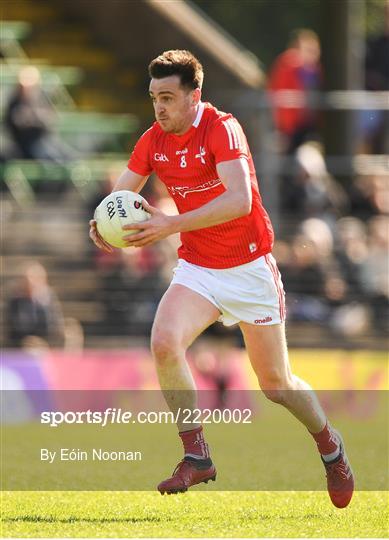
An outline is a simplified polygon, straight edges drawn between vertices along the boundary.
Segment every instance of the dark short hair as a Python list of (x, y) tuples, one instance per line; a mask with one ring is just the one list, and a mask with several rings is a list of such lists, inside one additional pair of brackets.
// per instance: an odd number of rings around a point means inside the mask
[(181, 85), (192, 89), (201, 88), (202, 86), (204, 75), (202, 65), (192, 53), (186, 50), (170, 50), (164, 52), (153, 60), (151, 62), (148, 68), (149, 74), (151, 78), (159, 79), (174, 75), (180, 76)]

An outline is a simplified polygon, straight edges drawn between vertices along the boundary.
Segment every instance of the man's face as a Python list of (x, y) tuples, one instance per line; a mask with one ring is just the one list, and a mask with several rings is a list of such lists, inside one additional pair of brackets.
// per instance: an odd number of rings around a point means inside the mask
[(182, 86), (179, 76), (175, 75), (159, 79), (152, 79), (150, 83), (149, 93), (152, 100), (156, 119), (163, 130), (168, 133), (181, 134), (185, 133), (193, 122), (196, 111), (196, 107), (200, 98), (200, 89), (192, 90)]
[(309, 38), (301, 38), (298, 43), (298, 48), (301, 56), (302, 62), (305, 66), (309, 67), (314, 66), (319, 62), (321, 50), (320, 52), (320, 45), (317, 40)]

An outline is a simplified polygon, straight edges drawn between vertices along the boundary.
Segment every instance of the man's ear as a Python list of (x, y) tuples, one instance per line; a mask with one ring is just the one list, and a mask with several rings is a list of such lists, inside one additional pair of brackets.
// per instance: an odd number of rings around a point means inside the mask
[(197, 106), (201, 99), (201, 89), (197, 88), (193, 90), (192, 95), (192, 105)]

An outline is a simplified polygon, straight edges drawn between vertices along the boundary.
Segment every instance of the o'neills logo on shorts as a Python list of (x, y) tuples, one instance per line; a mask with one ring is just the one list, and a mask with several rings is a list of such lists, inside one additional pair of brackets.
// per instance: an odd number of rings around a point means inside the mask
[(266, 318), (262, 319), (257, 319), (253, 322), (256, 324), (264, 324), (272, 321), (272, 317), (268, 316)]

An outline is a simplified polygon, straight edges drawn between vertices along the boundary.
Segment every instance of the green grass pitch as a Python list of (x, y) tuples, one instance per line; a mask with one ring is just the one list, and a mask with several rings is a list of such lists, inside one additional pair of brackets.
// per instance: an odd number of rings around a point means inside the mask
[(389, 533), (388, 492), (356, 492), (349, 507), (340, 511), (331, 505), (327, 493), (321, 492), (197, 492), (195, 487), (191, 493), (163, 497), (154, 492), (2, 492), (2, 537), (61, 537), (102, 537), (106, 538), (139, 537), (332, 537), (386, 538)]
[[(347, 509), (339, 510), (333, 507), (325, 491), (210, 491), (223, 488), (223, 470), (228, 471), (229, 463), (223, 463), (223, 448), (216, 439), (212, 442), (219, 451), (216, 461), (220, 475), (217, 482), (209, 484), (202, 490), (195, 486), (188, 494), (161, 497), (157, 492), (86, 491), (4, 491), (1, 495), (2, 521), (0, 533), (2, 537), (48, 538), (87, 537), (97, 538), (184, 537), (248, 537), (365, 538), (389, 538), (389, 496), (387, 491), (357, 491)], [(368, 380), (388, 381), (386, 353), (315, 351), (315, 362), (312, 362), (312, 350), (292, 354), (299, 374), (319, 388), (342, 388), (351, 382), (341, 377), (352, 377), (353, 386), (369, 390)], [(368, 424), (363, 420), (353, 420), (343, 412), (339, 422), (334, 423), (344, 431), (350, 423), (347, 441), (348, 451), (359, 483), (369, 484), (367, 478), (375, 477), (371, 489), (387, 489), (387, 423), (381, 422)], [(300, 456), (292, 453), (297, 449), (300, 454), (307, 446), (304, 472), (300, 468), (299, 479), (310, 471), (324, 488), (324, 474), (311, 442), (293, 423), (292, 435), (300, 438), (298, 446), (290, 443), (287, 460), (292, 462)], [(172, 426), (172, 436), (160, 439), (160, 455), (165, 456), (178, 451)], [(264, 451), (276, 463), (278, 439), (281, 425), (277, 416), (274, 447), (268, 442)], [(12, 473), (23, 477), (26, 473), (14, 447)], [(147, 460), (147, 475), (152, 479), (159, 478), (154, 461)], [(245, 467), (238, 471), (235, 466), (234, 472), (248, 485), (248, 481), (242, 474), (253, 469)], [(253, 454), (246, 458), (251, 463), (258, 458), (258, 446), (251, 445)], [(239, 437), (239, 447), (233, 448), (235, 457), (243, 443)], [(31, 437), (25, 434), (27, 445), (31, 445)], [(282, 470), (282, 459), (276, 471)], [(366, 437), (369, 442), (369, 446), (363, 445)], [(120, 471), (113, 471), (113, 479)], [(366, 448), (362, 460), (361, 451)], [(174, 449), (170, 450), (168, 444), (172, 444)], [(382, 484), (377, 480), (382, 475)], [(264, 430), (264, 419), (260, 427)], [(369, 424), (374, 431), (368, 431)], [(387, 411), (382, 419), (387, 419)], [(285, 438), (285, 430), (280, 433)], [(354, 430), (357, 421), (359, 428)]]

